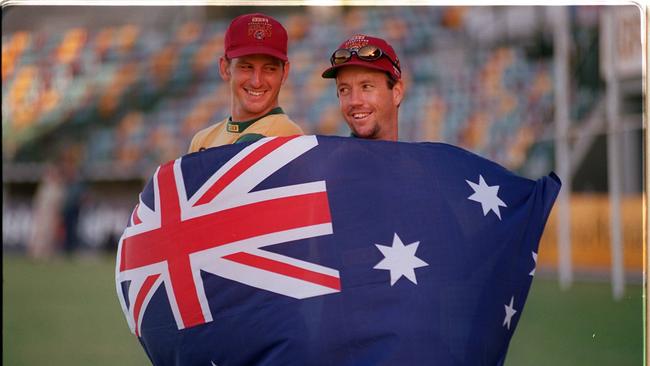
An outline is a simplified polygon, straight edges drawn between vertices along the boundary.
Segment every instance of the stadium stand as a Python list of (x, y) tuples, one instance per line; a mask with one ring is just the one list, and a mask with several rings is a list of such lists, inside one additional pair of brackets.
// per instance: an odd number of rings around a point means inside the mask
[[(39, 160), (24, 157), (20, 148), (66, 125), (85, 129), (89, 161), (142, 168), (151, 168), (184, 152), (194, 132), (227, 114), (228, 104), (218, 72), (218, 58), (222, 51), (222, 39), (228, 18), (203, 23), (192, 20), (171, 27), (168, 31), (141, 28), (136, 24), (103, 27), (97, 30), (75, 27), (58, 33), (24, 32), (3, 35), (3, 91), (3, 139), (4, 160)], [(450, 45), (463, 43), (465, 35), (459, 30), (462, 14), (447, 14), (434, 7), (355, 8), (345, 13), (348, 26), (342, 27), (309, 12), (279, 16), (290, 31), (292, 73), (281, 97), (281, 105), (308, 133), (346, 135), (347, 129), (337, 116), (335, 94), (328, 80), (322, 80), (319, 75), (338, 42), (353, 33), (380, 34), (397, 46), (409, 86), (401, 114), (401, 139), (405, 141), (443, 141), (462, 146), (496, 160), (514, 170), (525, 164), (526, 154), (552, 111), (551, 73), (549, 59), (528, 59), (523, 49), (517, 46), (477, 49)]]

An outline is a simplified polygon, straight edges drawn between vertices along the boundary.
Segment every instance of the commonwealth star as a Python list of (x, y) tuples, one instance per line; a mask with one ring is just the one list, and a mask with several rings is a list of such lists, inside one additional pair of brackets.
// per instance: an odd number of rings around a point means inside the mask
[(414, 269), (421, 267), (428, 266), (428, 264), (416, 256), (415, 253), (419, 245), (419, 241), (405, 245), (403, 243), (395, 232), (392, 246), (386, 246), (375, 244), (384, 256), (384, 257), (373, 269), (382, 269), (390, 271), (391, 287), (403, 276), (410, 280), (412, 283), (417, 284), (417, 281)]

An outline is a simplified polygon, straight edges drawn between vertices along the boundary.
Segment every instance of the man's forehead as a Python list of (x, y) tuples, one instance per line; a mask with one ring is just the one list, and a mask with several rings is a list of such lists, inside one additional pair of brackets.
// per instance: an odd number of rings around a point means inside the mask
[(274, 64), (281, 65), (285, 62), (273, 56), (263, 54), (254, 54), (248, 55), (238, 57), (233, 59), (234, 62), (239, 63), (255, 63)]
[(375, 81), (380, 81), (388, 78), (388, 76), (385, 72), (365, 67), (353, 65), (351, 66), (342, 67), (337, 71), (336, 78), (336, 83), (338, 84), (344, 82), (352, 82)]

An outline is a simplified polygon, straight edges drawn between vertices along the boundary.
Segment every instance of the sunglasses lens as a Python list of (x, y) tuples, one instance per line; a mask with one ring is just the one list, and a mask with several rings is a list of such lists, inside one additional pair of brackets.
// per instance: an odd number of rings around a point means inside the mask
[(338, 49), (332, 56), (331, 61), (332, 65), (336, 65), (341, 64), (346, 62), (350, 59), (352, 54), (349, 50), (345, 49)]
[(360, 48), (357, 52), (359, 58), (367, 60), (376, 60), (380, 58), (382, 54), (382, 51), (378, 48), (374, 46), (365, 46)]

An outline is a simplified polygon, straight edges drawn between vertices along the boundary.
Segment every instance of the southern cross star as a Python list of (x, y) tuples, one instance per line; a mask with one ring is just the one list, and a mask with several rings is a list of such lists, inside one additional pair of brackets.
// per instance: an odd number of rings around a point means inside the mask
[(414, 269), (421, 267), (428, 266), (428, 264), (414, 255), (419, 245), (419, 241), (405, 245), (395, 232), (392, 246), (386, 246), (375, 244), (384, 256), (384, 258), (378, 264), (374, 266), (374, 269), (382, 269), (390, 271), (391, 287), (403, 276), (415, 284), (417, 284), (417, 281)]
[(499, 207), (508, 207), (498, 196), (499, 185), (488, 186), (483, 177), (479, 174), (479, 183), (477, 184), (466, 179), (466, 181), (474, 191), (474, 192), (468, 199), (481, 203), (482, 209), (485, 217), (491, 210), (495, 213), (500, 221), (501, 219)]
[(532, 254), (533, 259), (535, 263), (535, 265), (532, 270), (529, 274), (530, 276), (534, 276), (535, 274), (536, 267), (537, 263), (537, 253), (533, 251)]
[(512, 296), (509, 305), (504, 305), (506, 314), (504, 319), (503, 326), (506, 326), (508, 330), (509, 328), (510, 330), (510, 326), (512, 318), (517, 312), (518, 311), (514, 309), (514, 296)]

